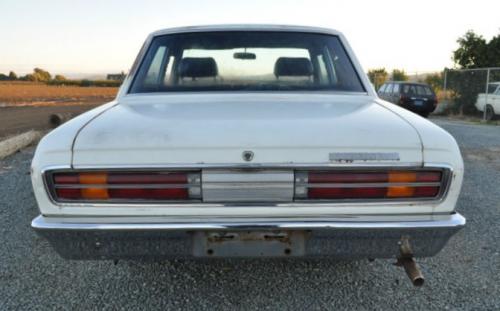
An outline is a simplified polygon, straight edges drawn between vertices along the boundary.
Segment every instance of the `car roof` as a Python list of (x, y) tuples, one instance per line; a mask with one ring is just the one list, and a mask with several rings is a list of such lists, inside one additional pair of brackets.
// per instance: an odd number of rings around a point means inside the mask
[(317, 33), (333, 35), (342, 35), (339, 31), (332, 29), (308, 26), (290, 25), (259, 24), (222, 24), (218, 25), (205, 25), (193, 26), (170, 28), (155, 31), (150, 36), (157, 36), (169, 34), (181, 33), (204, 32), (231, 31), (277, 31), (296, 32)]
[(430, 86), (426, 83), (417, 82), (401, 81), (387, 81), (383, 83), (386, 84), (390, 83), (397, 84), (404, 84), (415, 85)]

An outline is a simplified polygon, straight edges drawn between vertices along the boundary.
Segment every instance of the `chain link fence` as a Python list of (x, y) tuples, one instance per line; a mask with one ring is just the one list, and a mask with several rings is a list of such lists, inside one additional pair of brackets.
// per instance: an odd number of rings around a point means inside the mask
[(481, 114), (483, 119), (488, 120), (494, 119), (496, 115), (500, 115), (500, 68), (480, 68), (478, 69), (468, 69), (454, 70), (448, 69), (444, 71), (443, 92), (443, 99), (442, 104), (447, 112), (456, 113), (462, 115), (477, 115)]
[[(427, 83), (429, 75), (439, 75), (442, 73), (435, 71), (422, 71), (418, 72), (403, 72), (406, 76), (406, 81), (410, 82), (421, 83)], [(369, 77), (375, 89), (378, 90), (385, 82), (398, 80), (393, 78), (391, 73), (368, 73)], [(438, 82), (440, 83), (435, 87), (440, 90), (443, 87), (442, 82)], [(440, 80), (442, 80), (442, 76), (441, 78)]]
[[(500, 67), (493, 68), (463, 69), (446, 69), (440, 72), (406, 72), (406, 80), (410, 82), (427, 83), (433, 88), (438, 98), (439, 103), (434, 114), (454, 114), (474, 116), (479, 116), (486, 120), (491, 120), (496, 118), (500, 118)], [(376, 90), (387, 81), (391, 81), (392, 77), (390, 73), (379, 74), (373, 72), (370, 77)]]

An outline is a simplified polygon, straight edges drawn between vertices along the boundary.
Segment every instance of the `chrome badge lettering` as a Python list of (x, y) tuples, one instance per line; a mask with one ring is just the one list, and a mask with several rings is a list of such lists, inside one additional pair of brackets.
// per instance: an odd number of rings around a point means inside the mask
[(400, 159), (399, 153), (329, 153), (329, 161), (342, 162), (367, 161), (399, 161)]

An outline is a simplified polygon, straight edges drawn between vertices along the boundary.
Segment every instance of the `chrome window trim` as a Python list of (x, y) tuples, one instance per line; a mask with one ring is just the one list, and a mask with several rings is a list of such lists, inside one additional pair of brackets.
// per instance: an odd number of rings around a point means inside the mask
[[(41, 171), (42, 178), (46, 192), (50, 201), (55, 205), (61, 207), (142, 207), (146, 205), (150, 207), (198, 207), (202, 208), (219, 207), (242, 207), (259, 206), (288, 207), (331, 206), (337, 204), (343, 204), (375, 206), (382, 204), (386, 205), (425, 204), (438, 204), (445, 200), (448, 194), (454, 174), (452, 165), (442, 163), (427, 163), (422, 165), (411, 163), (397, 163), (389, 165), (385, 163), (351, 163), (347, 165), (327, 163), (268, 163), (264, 164), (250, 163), (208, 164), (203, 163), (199, 164), (173, 164), (140, 166), (124, 165), (113, 165), (79, 166), (73, 167), (69, 166), (45, 166)], [(428, 198), (376, 199), (350, 199), (328, 200), (302, 200), (294, 198), (294, 202), (281, 203), (277, 202), (247, 203), (204, 203), (199, 200), (194, 200), (178, 202), (174, 201), (133, 201), (80, 202), (56, 201), (53, 190), (49, 184), (48, 175), (55, 172), (97, 171), (101, 170), (112, 171), (125, 170), (132, 171), (173, 170), (180, 171), (184, 170), (193, 171), (209, 169), (251, 170), (270, 169), (283, 169), (286, 168), (296, 170), (322, 170), (326, 169), (337, 170), (402, 170), (438, 170), (443, 172), (443, 186), (436, 197)]]
[[(165, 29), (162, 31), (156, 31), (148, 36), (134, 62), (130, 71), (119, 90), (117, 98), (133, 95), (141, 95), (144, 93), (132, 93), (131, 90), (141, 66), (143, 65), (145, 58), (155, 39), (159, 37), (171, 35), (195, 33), (226, 32), (284, 32), (325, 35), (337, 37), (344, 51), (353, 67), (355, 73), (364, 91), (359, 91), (351, 92), (342, 90), (338, 93), (334, 90), (326, 91), (329, 93), (351, 95), (361, 95), (378, 97), (370, 84), (351, 48), (342, 34), (335, 30), (316, 27), (268, 25), (223, 25), (225, 26), (199, 27), (184, 27)], [(196, 93), (195, 91), (187, 92), (178, 91), (174, 93)], [(313, 90), (307, 90), (304, 92), (317, 92)], [(158, 92), (158, 94), (165, 94), (169, 92)], [(219, 91), (227, 93), (235, 91)], [(147, 92), (143, 94), (151, 94), (154, 92)], [(256, 91), (260, 93), (266, 91)], [(241, 92), (249, 92), (244, 90)]]

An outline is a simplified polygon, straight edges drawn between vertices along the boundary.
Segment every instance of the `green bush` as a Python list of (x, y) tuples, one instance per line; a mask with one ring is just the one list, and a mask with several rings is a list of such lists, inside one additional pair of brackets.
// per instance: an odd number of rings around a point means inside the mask
[(78, 86), (83, 87), (118, 87), (120, 86), (122, 82), (121, 81), (107, 80), (92, 80), (85, 79), (81, 80), (51, 80), (46, 84), (53, 85)]

